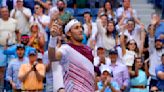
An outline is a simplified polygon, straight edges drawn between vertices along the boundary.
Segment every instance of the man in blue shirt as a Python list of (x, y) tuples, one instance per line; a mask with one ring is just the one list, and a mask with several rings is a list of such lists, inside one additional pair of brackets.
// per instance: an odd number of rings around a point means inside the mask
[[(29, 51), (34, 50), (35, 50), (35, 48), (31, 48), (33, 47), (27, 45), (29, 41), (29, 36), (27, 35), (22, 35), (21, 38), (21, 45), (22, 43), (25, 47), (24, 57), (25, 55), (25, 57), (29, 57), (28, 56)], [(5, 49), (3, 53), (6, 55), (13, 55), (15, 59), (17, 57), (18, 57), (16, 52), (17, 48), (17, 43), (16, 45), (12, 45), (12, 46)]]
[(9, 81), (9, 82), (11, 85), (14, 92), (18, 92), (19, 91), (20, 92), (21, 90), (20, 91), (21, 87), (21, 82), (18, 78), (18, 74), (20, 66), (23, 64), (28, 63), (28, 58), (25, 58), (24, 55), (25, 47), (21, 44), (19, 44), (18, 46), (17, 44), (16, 51), (18, 58), (16, 58), (12, 60), (11, 61), (8, 66), (6, 74), (6, 80)]
[(164, 30), (163, 32), (164, 26), (164, 22), (160, 20), (160, 15), (156, 13), (153, 13), (151, 16), (151, 20), (152, 18), (151, 23), (152, 27), (155, 28), (155, 38), (161, 38), (163, 41), (164, 43), (164, 36), (163, 38), (164, 34)]
[(112, 72), (109, 68), (109, 66), (105, 65), (100, 68), (101, 72), (101, 81), (100, 81), (97, 83), (98, 89), (100, 92), (120, 92), (120, 88), (117, 82), (113, 81), (112, 76)]
[(164, 52), (161, 57), (162, 64), (158, 66), (157, 65), (155, 72), (156, 70), (156, 74), (158, 81), (157, 86), (159, 91), (161, 92), (162, 91), (163, 92), (164, 90)]

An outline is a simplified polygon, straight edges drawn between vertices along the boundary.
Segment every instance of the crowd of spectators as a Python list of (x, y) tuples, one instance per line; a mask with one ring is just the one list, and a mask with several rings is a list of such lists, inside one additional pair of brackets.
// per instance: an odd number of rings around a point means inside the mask
[[(64, 34), (65, 26), (70, 20), (75, 18), (80, 21), (83, 28), (83, 38), (82, 43), (91, 48), (94, 59), (92, 63), (95, 69), (95, 92), (148, 92), (152, 91), (157, 92), (164, 92), (164, 20), (160, 19), (160, 15), (157, 13), (152, 13), (149, 26), (146, 28), (139, 18), (136, 10), (131, 7), (130, 0), (1, 0), (0, 17), (0, 92), (5, 92), (3, 91), (12, 92), (30, 91), (39, 92), (64, 92), (62, 72), (60, 63), (56, 62), (52, 62), (49, 60), (48, 49), (49, 40), (51, 36), (51, 30), (60, 30), (56, 48), (59, 48), (63, 44), (69, 43), (70, 37)], [(163, 9), (162, 18), (164, 18), (164, 0), (160, 0), (162, 9)], [(157, 7), (159, 3), (158, 0), (147, 0), (152, 3), (154, 3)], [(150, 82), (147, 81), (150, 77)]]

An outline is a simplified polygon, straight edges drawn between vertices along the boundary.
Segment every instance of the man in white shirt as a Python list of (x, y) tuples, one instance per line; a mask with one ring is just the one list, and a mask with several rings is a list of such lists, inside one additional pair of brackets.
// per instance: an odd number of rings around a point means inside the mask
[(90, 12), (86, 12), (84, 13), (84, 17), (85, 23), (83, 25), (84, 29), (84, 33), (86, 34), (88, 40), (87, 45), (93, 49), (95, 45), (96, 41), (97, 31), (97, 27), (96, 23), (92, 22), (92, 14), (91, 16)]
[(125, 19), (124, 22), (125, 24), (127, 20), (128, 19), (132, 18), (132, 12), (134, 16), (137, 17), (137, 14), (135, 10), (131, 8), (130, 1), (131, 0), (123, 0), (123, 7), (118, 8), (116, 11), (116, 15), (119, 20), (121, 20), (123, 15), (126, 15), (127, 17), (126, 21)]
[(10, 14), (12, 18), (16, 19), (18, 22), (18, 27), (20, 31), (21, 34), (29, 34), (30, 30), (29, 32), (29, 19), (31, 16), (31, 10), (27, 8), (26, 9), (23, 5), (23, 0), (17, 0), (16, 3), (16, 7), (15, 5), (14, 9), (12, 9)]
[(16, 36), (15, 32), (17, 29), (17, 21), (9, 17), (9, 11), (7, 7), (3, 7), (1, 8), (0, 9), (1, 16), (0, 21), (0, 57), (1, 55), (0, 60), (0, 92), (4, 92), (2, 91), (4, 84), (4, 77), (5, 67), (7, 63), (7, 60), (6, 55), (3, 54), (4, 48), (4, 46), (9, 45), (15, 44), (16, 42)]
[(154, 39), (154, 35), (153, 32), (150, 32), (155, 30), (152, 30), (148, 33), (150, 33), (149, 40), (149, 59), (150, 57), (149, 63), (150, 67), (149, 65), (149, 72), (151, 77), (150, 84), (150, 88), (154, 86), (156, 86), (157, 82), (157, 76), (156, 78), (155, 68), (162, 63), (161, 61), (161, 57), (164, 52), (163, 43), (162, 44), (162, 39)]

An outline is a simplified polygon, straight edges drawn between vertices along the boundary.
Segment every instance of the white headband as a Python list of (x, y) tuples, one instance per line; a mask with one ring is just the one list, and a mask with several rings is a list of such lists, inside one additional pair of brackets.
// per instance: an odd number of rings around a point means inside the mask
[(66, 24), (68, 25), (66, 25), (64, 30), (66, 34), (74, 24), (79, 23), (81, 23), (76, 19), (72, 19), (71, 21)]

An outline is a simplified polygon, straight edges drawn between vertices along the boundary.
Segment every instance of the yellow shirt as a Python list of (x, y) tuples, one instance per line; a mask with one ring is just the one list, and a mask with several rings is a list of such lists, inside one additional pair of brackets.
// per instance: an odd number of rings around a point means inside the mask
[[(43, 79), (42, 81), (38, 81), (36, 77), (36, 75), (34, 71), (31, 71), (25, 80), (22, 84), (22, 89), (29, 90), (36, 90), (43, 89)], [(22, 64), (19, 71), (18, 77), (25, 75), (29, 70), (30, 72), (30, 70), (32, 67), (32, 65), (28, 64)], [(45, 76), (45, 66), (42, 64), (37, 64), (36, 67), (37, 71), (43, 76)]]

